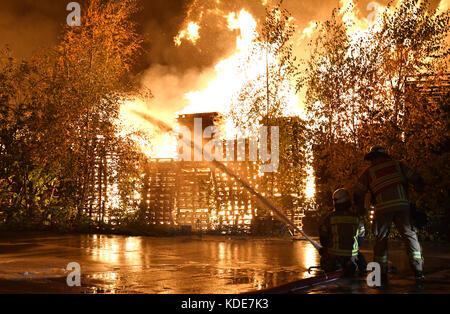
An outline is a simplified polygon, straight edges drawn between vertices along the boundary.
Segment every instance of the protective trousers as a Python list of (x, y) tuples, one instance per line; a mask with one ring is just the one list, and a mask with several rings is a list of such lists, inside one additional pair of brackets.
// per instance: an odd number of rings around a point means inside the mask
[(382, 273), (387, 273), (388, 268), (387, 245), (388, 238), (390, 231), (390, 227), (393, 222), (401, 235), (407, 249), (407, 251), (410, 261), (411, 266), (415, 272), (419, 271), (423, 271), (423, 260), (420, 246), (417, 235), (413, 226), (411, 223), (410, 214), (409, 210), (402, 210), (385, 212), (383, 213), (376, 213), (374, 224), (375, 243), (374, 250), (374, 258), (381, 266)]

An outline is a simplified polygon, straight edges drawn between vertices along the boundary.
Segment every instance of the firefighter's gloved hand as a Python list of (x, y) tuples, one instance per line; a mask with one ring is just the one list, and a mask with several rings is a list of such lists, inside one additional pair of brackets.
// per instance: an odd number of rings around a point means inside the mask
[(321, 249), (320, 247), (318, 251), (321, 256), (325, 253), (325, 248), (321, 247)]

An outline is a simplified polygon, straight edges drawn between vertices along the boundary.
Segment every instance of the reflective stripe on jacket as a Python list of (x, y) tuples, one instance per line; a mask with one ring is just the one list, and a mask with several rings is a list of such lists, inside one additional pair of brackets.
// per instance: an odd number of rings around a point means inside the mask
[(374, 164), (367, 168), (360, 177), (356, 187), (360, 194), (363, 194), (370, 190), (372, 196), (372, 200), (375, 204), (375, 211), (379, 212), (383, 211), (405, 209), (409, 209), (409, 203), (407, 195), (407, 180), (413, 173), (409, 168), (399, 162), (390, 160), (384, 160)]
[(320, 227), (320, 240), (323, 246), (327, 248), (328, 253), (339, 256), (356, 256), (359, 250), (358, 246), (359, 222), (358, 217), (347, 212), (333, 212), (325, 218)]

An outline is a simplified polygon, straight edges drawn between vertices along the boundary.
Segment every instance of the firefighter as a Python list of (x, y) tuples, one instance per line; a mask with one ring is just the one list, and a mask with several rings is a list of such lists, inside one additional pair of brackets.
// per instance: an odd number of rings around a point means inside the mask
[(374, 260), (380, 264), (382, 273), (382, 281), (386, 284), (388, 269), (387, 243), (390, 227), (393, 221), (400, 234), (407, 248), (411, 266), (418, 281), (424, 280), (422, 251), (414, 228), (411, 222), (410, 215), (410, 206), (407, 194), (408, 183), (413, 183), (417, 192), (422, 193), (423, 189), (423, 180), (409, 168), (402, 163), (391, 159), (384, 148), (380, 146), (375, 146), (365, 155), (364, 159), (371, 162), (370, 166), (365, 170), (359, 178), (354, 191), (354, 201), (359, 210), (363, 210), (365, 193), (369, 192), (375, 207), (374, 228), (375, 241), (374, 252)]
[(351, 202), (350, 193), (344, 189), (338, 189), (333, 194), (334, 211), (327, 215), (322, 221), (319, 227), (320, 242), (323, 247), (319, 253), (321, 254), (321, 267), (327, 272), (333, 271), (342, 268), (346, 276), (353, 276), (357, 270), (358, 240), (359, 231), (361, 226), (357, 215), (351, 212)]

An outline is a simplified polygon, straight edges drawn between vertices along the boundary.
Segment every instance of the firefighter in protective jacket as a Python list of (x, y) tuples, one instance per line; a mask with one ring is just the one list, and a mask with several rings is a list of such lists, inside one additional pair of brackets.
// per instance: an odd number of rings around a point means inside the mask
[(407, 194), (408, 188), (408, 183), (413, 183), (417, 192), (421, 193), (423, 190), (423, 180), (409, 168), (402, 163), (391, 159), (383, 147), (374, 145), (364, 159), (370, 161), (371, 165), (359, 177), (354, 196), (355, 203), (360, 211), (364, 206), (364, 197), (367, 192), (370, 193), (375, 207), (374, 228), (375, 239), (374, 254), (374, 258), (381, 266), (382, 274), (383, 278), (387, 279), (388, 266), (387, 247), (387, 242), (391, 224), (393, 222), (401, 235), (406, 246), (410, 260), (410, 263), (415, 273), (416, 279), (421, 280), (424, 278), (423, 271), (423, 261), (421, 248), (414, 227), (411, 222), (410, 206)]
[(358, 216), (351, 212), (351, 200), (349, 192), (344, 189), (337, 189), (333, 195), (333, 201), (335, 210), (325, 217), (322, 221), (319, 227), (320, 241), (323, 248), (321, 251), (321, 266), (327, 272), (333, 271), (339, 268), (343, 268), (345, 275), (350, 276), (354, 274), (358, 268), (356, 263), (359, 250), (358, 247), (358, 239), (361, 228), (360, 222)]

